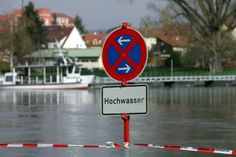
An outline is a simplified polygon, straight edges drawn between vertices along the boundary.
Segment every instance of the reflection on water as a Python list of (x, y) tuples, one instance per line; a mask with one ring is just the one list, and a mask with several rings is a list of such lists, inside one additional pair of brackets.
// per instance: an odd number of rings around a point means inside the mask
[(236, 98), (236, 97), (234, 97), (236, 93), (236, 88), (234, 87), (227, 87), (197, 88), (183, 88), (179, 87), (177, 88), (162, 88), (161, 90), (157, 90), (157, 92), (150, 93), (152, 98), (157, 100), (153, 100), (162, 103), (164, 103), (172, 105), (178, 103), (176, 104), (181, 104), (185, 106), (189, 103), (197, 105), (202, 103), (203, 104), (208, 103), (206, 104), (213, 105), (222, 105), (220, 104), (229, 105), (233, 103), (231, 102), (235, 102)]
[(21, 91), (17, 90), (7, 90), (5, 91), (0, 91), (0, 101), (9, 103), (12, 105), (25, 105), (38, 104), (42, 105), (57, 104), (57, 105), (62, 104), (80, 104), (85, 105), (90, 104), (94, 101), (93, 100), (94, 95), (90, 92), (86, 91), (78, 92), (71, 90), (66, 91), (46, 90), (47, 91), (39, 90), (33, 90), (35, 91), (25, 90)]
[[(102, 116), (100, 102), (100, 90), (92, 90), (40, 91), (15, 91), (7, 90), (0, 92), (0, 143), (60, 143), (83, 144), (103, 144), (107, 141), (112, 141), (122, 143), (123, 125), (120, 116)], [(138, 143), (144, 143), (167, 144), (188, 146), (220, 148), (235, 149), (236, 141), (236, 96), (236, 87), (188, 88), (175, 87), (173, 88), (150, 88), (149, 93), (150, 98), (147, 115), (135, 115), (131, 116), (131, 141)], [(125, 156), (162, 156), (160, 157), (183, 156), (193, 157), (200, 156), (218, 156), (208, 154), (150, 149), (141, 149), (137, 147), (133, 147), (129, 150), (95, 149), (83, 149), (79, 148), (59, 149), (0, 149), (0, 154), (4, 156), (33, 156), (54, 156), (58, 157), (77, 156), (100, 156), (104, 157)]]
[[(222, 148), (234, 149), (236, 137), (235, 138), (236, 122), (235, 124), (236, 116), (236, 87), (223, 87), (201, 88), (187, 88), (175, 87), (177, 88), (172, 88), (150, 89), (150, 98), (149, 113), (145, 118), (137, 117), (137, 124), (134, 125), (141, 128), (136, 132), (137, 134), (136, 140), (141, 141), (150, 141), (153, 143), (181, 145), (188, 146)], [(185, 155), (188, 156), (204, 156), (204, 154), (196, 154), (181, 152), (181, 156)], [(148, 123), (145, 128), (138, 125), (140, 123)], [(205, 156), (210, 156), (209, 154), (205, 154)]]

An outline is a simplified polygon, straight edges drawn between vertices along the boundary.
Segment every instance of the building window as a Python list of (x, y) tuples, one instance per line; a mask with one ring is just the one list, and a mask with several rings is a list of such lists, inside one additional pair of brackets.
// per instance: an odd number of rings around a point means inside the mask
[(53, 48), (57, 48), (57, 44), (55, 43), (53, 43)]
[(47, 19), (46, 18), (44, 23), (46, 27), (47, 26), (49, 25), (49, 20)]
[(96, 39), (93, 40), (93, 45), (98, 45), (98, 40)]

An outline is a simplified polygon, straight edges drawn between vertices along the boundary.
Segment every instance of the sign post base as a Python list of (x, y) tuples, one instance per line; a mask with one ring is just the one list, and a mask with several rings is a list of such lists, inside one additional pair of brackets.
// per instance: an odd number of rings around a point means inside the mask
[(129, 124), (130, 116), (128, 114), (124, 113), (122, 114), (122, 118), (124, 122), (124, 131), (123, 136), (124, 148), (129, 148), (130, 141), (129, 132)]

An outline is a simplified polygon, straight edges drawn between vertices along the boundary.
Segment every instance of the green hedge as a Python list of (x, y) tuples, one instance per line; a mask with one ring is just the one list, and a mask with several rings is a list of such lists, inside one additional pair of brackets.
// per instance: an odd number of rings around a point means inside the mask
[(10, 70), (10, 64), (8, 62), (0, 61), (0, 73), (3, 73), (11, 71)]

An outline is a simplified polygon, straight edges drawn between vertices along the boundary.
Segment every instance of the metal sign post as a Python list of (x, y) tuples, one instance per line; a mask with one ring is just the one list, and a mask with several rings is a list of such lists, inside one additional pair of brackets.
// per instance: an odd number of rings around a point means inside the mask
[(124, 146), (125, 148), (129, 148), (130, 140), (129, 127), (130, 129), (129, 125), (130, 117), (128, 114), (124, 113), (122, 115), (123, 122), (124, 120), (124, 125), (123, 138)]
[(110, 33), (103, 44), (102, 59), (105, 71), (107, 75), (117, 81), (121, 81), (121, 86), (106, 86), (102, 88), (102, 111), (103, 115), (121, 115), (122, 119), (124, 122), (124, 129), (123, 136), (124, 148), (129, 148), (130, 141), (129, 126), (130, 117), (129, 114), (143, 114), (147, 113), (147, 85), (131, 85), (127, 82), (138, 77), (142, 72), (145, 68), (148, 56), (147, 49), (144, 39), (140, 33), (136, 29), (131, 28), (131, 24), (126, 22), (121, 25), (123, 26), (116, 29)]
[(147, 113), (147, 89), (148, 89), (147, 85), (137, 85), (133, 84), (135, 85), (121, 86), (106, 86), (102, 88), (102, 111), (103, 115), (121, 115), (124, 122), (124, 136), (123, 140), (124, 144), (124, 147), (128, 149), (130, 141), (129, 134), (129, 124), (130, 118), (129, 114), (143, 114)]

